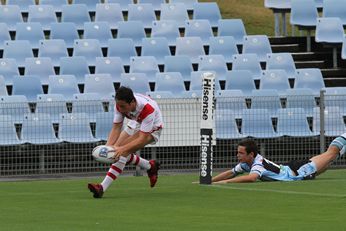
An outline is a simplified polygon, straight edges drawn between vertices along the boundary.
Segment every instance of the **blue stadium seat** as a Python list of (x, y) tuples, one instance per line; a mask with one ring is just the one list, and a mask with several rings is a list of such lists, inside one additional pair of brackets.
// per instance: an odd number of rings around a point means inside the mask
[(288, 89), (290, 89), (289, 81), (287, 73), (283, 70), (280, 70), (274, 69), (272, 70), (267, 70), (262, 72), (262, 77), (261, 77), (259, 89), (273, 89), (277, 90), (282, 93)]
[[(335, 137), (346, 132), (346, 128), (344, 122), (342, 113), (339, 107), (325, 107), (324, 112), (324, 135), (330, 137)], [(320, 116), (320, 107), (315, 107), (313, 113), (313, 131), (316, 135), (320, 135), (320, 128), (321, 130), (320, 123), (321, 125)]]
[(161, 4), (165, 4), (166, 2), (166, 0), (137, 0), (137, 3), (140, 4), (152, 4), (154, 10), (156, 11), (160, 11), (161, 9)]
[(232, 62), (232, 56), (239, 53), (238, 52), (237, 45), (233, 37), (231, 36), (220, 36), (216, 37), (210, 37), (209, 42), (209, 55), (223, 55), (226, 62)]
[(190, 91), (186, 91), (181, 94), (180, 98), (200, 98), (202, 95), (202, 91), (200, 90), (188, 90)]
[(205, 55), (203, 56), (199, 56), (198, 69), (198, 71), (209, 71), (211, 70), (215, 72), (217, 76), (218, 80), (226, 80), (226, 76), (228, 71), (226, 62), (223, 56), (221, 55)]
[(171, 92), (169, 91), (155, 91), (153, 92), (147, 92), (147, 95), (154, 99), (173, 99), (178, 97)]
[[(287, 36), (286, 21), (286, 13), (290, 13), (291, 7), (290, 0), (265, 0), (264, 3), (265, 8), (271, 9), (274, 14), (274, 28), (275, 36)], [(282, 31), (280, 34), (280, 14), (281, 16), (281, 23)]]
[(341, 53), (341, 57), (342, 59), (346, 59), (346, 36), (344, 36), (342, 46)]
[(30, 22), (37, 22), (41, 24), (44, 31), (45, 30), (50, 30), (51, 26), (50, 25), (51, 23), (55, 23), (57, 22), (57, 18), (55, 14), (55, 11), (54, 6), (50, 5), (30, 5), (29, 8), (28, 17), (27, 21)]
[(50, 115), (46, 114), (43, 114), (38, 113), (34, 114), (25, 115), (24, 120), (22, 126), (21, 134), (21, 138), (22, 142), (27, 143), (38, 145), (44, 145), (60, 143), (60, 141), (55, 135), (55, 133), (52, 122), (51, 123)]
[(79, 40), (75, 40), (73, 50), (73, 56), (81, 56), (85, 57), (88, 64), (88, 65), (93, 66), (95, 65), (96, 59), (94, 58), (99, 57), (103, 57), (101, 46), (99, 40), (95, 39), (77, 39)]
[(151, 28), (152, 24), (152, 22), (156, 20), (156, 17), (154, 9), (152, 4), (140, 3), (136, 3), (138, 4), (129, 4), (128, 7), (128, 16), (127, 20), (130, 21), (141, 21), (143, 24), (145, 29), (146, 28)]
[(218, 20), (222, 19), (219, 7), (217, 3), (215, 2), (198, 2), (193, 5), (193, 19), (204, 19), (209, 20), (210, 23), (212, 27), (217, 27), (218, 25)]
[(50, 122), (53, 123), (58, 123), (59, 121), (59, 114), (64, 113), (68, 113), (67, 107), (66, 104), (66, 99), (64, 95), (60, 93), (58, 94), (38, 94), (37, 97), (36, 107), (35, 114), (46, 114), (50, 115)]
[(199, 1), (197, 0), (169, 0), (168, 3), (172, 4), (181, 3), (185, 4), (185, 5), (187, 9), (188, 10), (193, 11), (193, 7), (194, 3), (196, 3)]
[(267, 59), (267, 54), (272, 52), (271, 46), (268, 37), (265, 35), (247, 35), (249, 36), (244, 36), (244, 40), (242, 50), (242, 54), (251, 53), (257, 54), (258, 57), (261, 62), (265, 62)]
[(0, 146), (8, 146), (21, 144), (23, 143), (18, 137), (15, 126), (15, 122), (11, 116), (7, 115), (0, 115), (0, 130), (1, 128), (0, 137)]
[(77, 81), (74, 75), (58, 75), (54, 76), (49, 76), (48, 90), (48, 94), (62, 94), (65, 98), (65, 99), (70, 101), (73, 99), (73, 95), (79, 93), (79, 90)]
[(160, 20), (173, 20), (177, 22), (178, 27), (183, 28), (185, 25), (185, 21), (188, 20), (189, 20), (189, 18), (187, 10), (186, 5), (182, 3), (171, 3), (169, 4), (163, 4), (161, 5), (161, 9)]
[(62, 7), (62, 11), (61, 22), (71, 22), (75, 24), (77, 29), (79, 30), (83, 30), (83, 27), (85, 22), (89, 22), (91, 21), (87, 6), (84, 4), (71, 4), (67, 5), (63, 5)]
[(13, 81), (13, 77), (19, 75), (19, 71), (17, 61), (16, 63), (16, 59), (12, 58), (4, 58), (0, 60), (0, 75), (2, 75), (4, 77), (6, 85), (12, 85)]
[(25, 95), (27, 98), (29, 102), (35, 102), (38, 94), (43, 94), (43, 91), (41, 83), (39, 78), (35, 76), (23, 76), (19, 77), (19, 76), (13, 78), (13, 84), (12, 95)]
[(235, 40), (238, 46), (243, 44), (243, 37), (247, 35), (244, 24), (242, 20), (243, 19), (220, 19), (218, 22), (218, 31), (217, 35), (220, 36), (232, 36)]
[(75, 24), (71, 22), (62, 22), (58, 23), (51, 23), (51, 26), (50, 39), (61, 39), (65, 41), (66, 45), (68, 48), (72, 48), (74, 43), (74, 40), (79, 39), (79, 37), (77, 29)]
[(112, 112), (100, 112), (96, 114), (96, 123), (95, 136), (96, 138), (104, 141), (108, 140), (108, 136), (110, 131), (111, 131), (113, 125), (113, 121), (114, 115)]
[(164, 37), (168, 40), (168, 44), (171, 46), (175, 46), (176, 44), (176, 38), (181, 36), (180, 35), (179, 28), (175, 20), (161, 20), (159, 21), (153, 21), (152, 24), (151, 37), (153, 38), (160, 37)]
[(186, 55), (190, 57), (192, 63), (198, 63), (200, 54), (201, 55), (205, 55), (205, 49), (204, 51), (203, 43), (200, 37), (178, 37), (176, 40), (176, 50), (175, 55)]
[(193, 67), (190, 59), (189, 56), (185, 55), (176, 55), (174, 56), (166, 56), (164, 59), (164, 72), (180, 72), (182, 76), (185, 81), (189, 81), (190, 79), (190, 75), (193, 70)]
[(141, 56), (154, 56), (156, 59), (158, 64), (164, 64), (164, 60), (165, 56), (170, 56), (171, 54), (169, 47), (168, 40), (164, 37), (158, 37), (154, 38), (143, 38), (142, 41), (142, 45)]
[(209, 41), (210, 37), (213, 37), (213, 32), (210, 24), (208, 20), (202, 19), (197, 19), (193, 20), (189, 20), (185, 21), (185, 32), (184, 36), (187, 37), (200, 37), (204, 45), (209, 45)]
[(128, 5), (130, 4), (134, 4), (134, 0), (105, 0), (105, 2), (109, 4), (110, 3), (115, 3), (119, 4), (122, 10), (123, 11), (127, 12), (128, 10)]
[(19, 67), (20, 66), (24, 66), (25, 60), (27, 58), (33, 57), (33, 53), (30, 42), (26, 40), (16, 40), (14, 41), (6, 41), (4, 45), (3, 58), (11, 58), (15, 59)]
[(214, 71), (209, 71), (209, 70), (207, 71), (197, 71), (191, 72), (190, 77), (190, 90), (202, 90), (202, 77), (203, 73), (210, 72), (211, 72), (216, 75), (215, 84), (215, 88), (216, 90), (220, 90), (219, 80), (218, 77)]
[(6, 23), (4, 23), (0, 22), (0, 49), (3, 49), (4, 47), (4, 42), (8, 40), (11, 40), (9, 29)]
[(130, 58), (134, 56), (137, 56), (135, 45), (132, 39), (128, 38), (118, 38), (116, 39), (110, 39), (108, 42), (108, 50), (107, 57), (119, 57), (121, 58), (124, 65), (130, 65)]
[(39, 41), (43, 39), (45, 39), (43, 29), (40, 23), (34, 22), (30, 23), (17, 23), (16, 28), (16, 40), (27, 40), (29, 41), (32, 48), (38, 48), (39, 46)]
[(345, 26), (346, 24), (346, 0), (323, 0), (323, 17), (337, 17), (341, 20), (343, 25)]
[(82, 113), (70, 113), (68, 114), (61, 114), (59, 125), (59, 137), (61, 141), (63, 141), (73, 143), (90, 143), (99, 141), (100, 140), (93, 137), (89, 121), (90, 121), (88, 114)]
[(74, 99), (72, 102), (72, 113), (85, 113), (87, 114), (90, 121), (91, 122), (95, 122), (97, 112), (103, 112), (104, 110), (102, 101), (101, 96), (97, 93), (84, 93), (82, 94), (76, 94), (74, 95)]
[(217, 90), (215, 94), (216, 100), (216, 109), (219, 110), (231, 110), (232, 115), (236, 118), (240, 118), (242, 117), (242, 113), (244, 109), (247, 109), (246, 100), (245, 96), (241, 90)]
[(102, 0), (72, 0), (72, 4), (84, 4), (86, 5), (89, 12), (95, 12), (96, 8), (96, 4), (98, 4), (102, 2)]
[(289, 78), (294, 79), (296, 74), (296, 69), (294, 61), (291, 53), (270, 53), (272, 54), (267, 54), (266, 66), (266, 70), (277, 69), (281, 69), (285, 70), (289, 77)]
[(95, 18), (95, 22), (107, 22), (109, 25), (111, 29), (117, 29), (118, 25), (118, 22), (123, 21), (124, 21), (124, 19), (120, 5), (116, 3), (109, 3), (105, 4), (97, 4), (96, 7)]
[(39, 5), (52, 5), (55, 11), (55, 12), (59, 12), (59, 14), (62, 10), (62, 6), (64, 5), (67, 5), (68, 4), (68, 0), (40, 0), (39, 3)]
[(297, 69), (297, 73), (294, 84), (294, 88), (309, 88), (313, 90), (315, 96), (316, 95), (320, 95), (320, 90), (325, 87), (325, 86), (322, 74), (320, 69), (316, 68), (304, 68), (300, 69)]
[(112, 78), (113, 82), (120, 82), (120, 75), (125, 72), (123, 65), (123, 63), (120, 57), (96, 57), (95, 70), (95, 74), (110, 74)]
[(275, 138), (281, 136), (275, 132), (273, 126), (270, 113), (265, 109), (245, 109), (244, 111), (243, 109), (242, 120), (242, 134), (247, 137), (262, 138)]
[(231, 109), (219, 109), (215, 116), (215, 122), (216, 138), (219, 139), (237, 139), (244, 138), (244, 136), (239, 132), (235, 116), (234, 118), (233, 110)]
[(303, 108), (283, 108), (285, 109), (280, 109), (278, 110), (277, 119), (277, 133), (281, 136), (303, 137), (310, 137), (316, 135), (310, 130), (307, 118), (307, 114)]
[(35, 0), (7, 0), (6, 4), (9, 6), (10, 5), (14, 5), (19, 6), (21, 12), (23, 13), (27, 13), (30, 5), (35, 5)]
[(150, 91), (149, 80), (149, 79), (145, 73), (123, 73), (122, 75), (121, 73), (121, 78), (120, 85), (129, 87), (135, 92), (137, 92), (143, 94)]
[(60, 39), (51, 39), (49, 40), (40, 40), (39, 42), (39, 46), (38, 57), (49, 57), (51, 60), (53, 65), (56, 66), (60, 66), (60, 58), (63, 57), (67, 57), (68, 55), (67, 46), (64, 40)]
[(16, 29), (16, 24), (24, 21), (23, 20), (20, 10), (19, 6), (15, 5), (0, 5), (0, 22), (8, 24), (7, 25), (9, 30), (11, 31), (15, 31)]
[(140, 21), (125, 21), (123, 22), (118, 22), (118, 25), (117, 38), (131, 38), (136, 46), (141, 46), (142, 39), (146, 37), (145, 31), (144, 28), (144, 24)]
[(84, 30), (83, 39), (97, 39), (102, 47), (107, 47), (108, 41), (108, 40), (113, 38), (110, 26), (108, 23), (109, 22), (87, 22), (85, 23), (84, 24)]
[(281, 104), (279, 94), (277, 90), (273, 89), (261, 89), (257, 90), (253, 90), (251, 97), (251, 109), (266, 109), (271, 116), (275, 116), (277, 115), (277, 111), (281, 108)]
[(252, 74), (254, 79), (260, 79), (262, 74), (262, 70), (258, 56), (255, 54), (239, 54), (237, 55), (233, 55), (232, 68), (232, 70), (247, 70), (251, 71)]
[(184, 83), (183, 78), (179, 72), (161, 72), (163, 73), (158, 73), (156, 74), (155, 87), (155, 91), (169, 91), (175, 95), (178, 96), (185, 91), (185, 87)]
[(30, 75), (38, 77), (43, 85), (47, 85), (48, 83), (48, 77), (51, 75), (55, 75), (55, 73), (53, 65), (50, 58), (48, 57), (42, 57), (38, 58), (26, 58), (25, 63), (25, 70), (24, 74), (30, 76)]
[(92, 74), (88, 75), (85, 75), (84, 93), (98, 93), (103, 100), (109, 100), (110, 95), (115, 93), (115, 90), (113, 84), (112, 78), (110, 74)]
[(324, 97), (324, 106), (329, 107), (339, 107), (340, 111), (343, 115), (346, 115), (346, 88), (344, 87), (326, 87), (328, 88), (324, 88), (325, 92)]
[(90, 74), (90, 71), (85, 57), (81, 56), (75, 56), (71, 57), (64, 57), (60, 58), (60, 74), (66, 75), (73, 75), (76, 77), (78, 84), (83, 84), (85, 79), (84, 78), (86, 74)]
[(0, 116), (4, 115), (11, 116), (14, 122), (17, 123), (22, 123), (24, 114), (29, 114), (30, 110), (27, 98), (23, 95), (13, 95), (9, 96), (1, 96), (0, 99)]
[(233, 70), (228, 73), (226, 79), (225, 90), (237, 90), (235, 89), (241, 90), (246, 95), (251, 95), (252, 91), (256, 89), (255, 83), (251, 72), (247, 70)]
[(144, 73), (148, 76), (149, 82), (154, 82), (155, 80), (155, 74), (159, 72), (158, 64), (155, 57), (153, 56), (142, 56), (138, 57), (131, 57), (130, 64), (130, 73)]
[(4, 78), (1, 74), (0, 76), (0, 96), (7, 96), (8, 94), (6, 86), (6, 83)]
[(310, 116), (312, 116), (313, 108), (317, 106), (316, 103), (314, 95), (312, 90), (308, 88), (298, 88), (296, 89), (287, 89), (286, 92), (286, 108), (302, 108), (304, 109), (306, 114)]

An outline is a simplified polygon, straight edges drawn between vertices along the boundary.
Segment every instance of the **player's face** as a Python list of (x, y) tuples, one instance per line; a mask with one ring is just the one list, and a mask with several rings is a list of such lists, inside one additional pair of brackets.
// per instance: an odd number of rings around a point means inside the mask
[(120, 112), (125, 114), (135, 110), (135, 101), (133, 101), (129, 103), (126, 102), (122, 100), (117, 100), (116, 103), (117, 107)]
[(253, 159), (253, 155), (248, 154), (246, 151), (246, 150), (245, 146), (238, 146), (237, 151), (237, 158), (239, 162), (244, 163), (252, 163)]

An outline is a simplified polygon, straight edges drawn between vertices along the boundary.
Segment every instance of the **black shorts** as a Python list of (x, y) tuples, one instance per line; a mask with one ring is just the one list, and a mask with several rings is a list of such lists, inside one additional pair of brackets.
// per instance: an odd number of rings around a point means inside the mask
[(293, 160), (288, 163), (287, 162), (287, 166), (289, 166), (292, 171), (297, 175), (298, 175), (298, 174), (297, 170), (302, 166), (312, 161), (308, 160), (310, 159), (306, 159), (304, 160)]

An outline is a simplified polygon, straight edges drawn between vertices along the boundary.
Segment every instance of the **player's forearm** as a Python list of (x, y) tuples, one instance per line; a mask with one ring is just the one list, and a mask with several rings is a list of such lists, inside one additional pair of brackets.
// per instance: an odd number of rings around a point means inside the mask
[(247, 176), (242, 176), (236, 177), (229, 179), (224, 180), (216, 182), (215, 183), (215, 184), (219, 184), (234, 183), (251, 183), (256, 181), (257, 179), (257, 177), (253, 175), (245, 175)]
[(212, 178), (212, 182), (216, 182), (228, 179), (233, 177), (234, 175), (232, 171), (230, 170), (223, 172)]
[(146, 145), (145, 141), (141, 141), (143, 140), (136, 138), (138, 139), (133, 140), (125, 145), (121, 147), (121, 154), (123, 155), (127, 155), (133, 153), (142, 148)]
[(111, 146), (113, 146), (116, 142), (119, 137), (121, 130), (121, 126), (119, 125), (113, 125), (113, 127), (110, 132), (108, 137), (106, 145)]

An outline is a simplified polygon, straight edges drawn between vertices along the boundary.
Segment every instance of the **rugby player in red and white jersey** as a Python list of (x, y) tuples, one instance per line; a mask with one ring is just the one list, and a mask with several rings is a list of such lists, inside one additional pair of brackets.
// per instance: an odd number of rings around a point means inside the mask
[[(135, 154), (136, 151), (151, 143), (156, 143), (160, 136), (163, 126), (162, 115), (157, 103), (149, 97), (144, 95), (135, 93), (129, 88), (122, 86), (116, 92), (115, 100), (116, 102), (114, 109), (115, 113), (113, 122), (113, 126), (108, 137), (106, 145), (109, 146), (113, 146), (115, 150), (114, 159), (119, 160), (112, 164), (107, 174), (101, 184), (88, 183), (88, 187), (95, 198), (101, 198), (103, 194), (111, 184), (122, 172), (126, 164), (134, 164), (146, 169), (150, 180), (150, 186), (154, 187), (157, 181), (158, 176), (159, 164), (156, 160), (146, 160)], [(124, 130), (122, 130), (123, 122), (125, 117), (130, 120)]]

